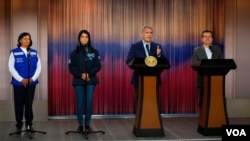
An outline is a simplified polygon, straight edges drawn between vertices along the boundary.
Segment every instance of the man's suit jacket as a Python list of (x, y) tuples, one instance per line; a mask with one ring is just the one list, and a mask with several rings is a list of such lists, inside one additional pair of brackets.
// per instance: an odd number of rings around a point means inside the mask
[[(146, 54), (144, 48), (143, 43), (144, 42), (140, 41), (136, 43), (131, 45), (130, 49), (127, 56), (126, 64), (128, 64), (135, 58), (145, 58), (146, 56)], [(154, 42), (151, 42), (150, 45), (150, 50), (149, 55), (152, 56), (163, 58), (165, 58), (163, 51), (163, 50), (161, 51), (161, 55), (159, 56), (157, 56), (157, 46), (159, 45), (162, 50), (161, 45)], [(131, 82), (132, 85), (137, 86), (138, 84), (138, 75), (134, 70), (133, 72)], [(158, 79), (158, 84), (161, 84), (161, 80), (159, 76)]]
[[(203, 45), (201, 46), (199, 46), (194, 49), (194, 53), (192, 57), (192, 65), (196, 65), (201, 59), (208, 59), (208, 57), (207, 56), (204, 48)], [(224, 59), (222, 52), (219, 46), (215, 45), (211, 45), (213, 46), (210, 46), (210, 49), (212, 53), (212, 59)], [(201, 72), (198, 71), (197, 74), (197, 80), (196, 84), (199, 88), (199, 86), (203, 86), (203, 78)]]

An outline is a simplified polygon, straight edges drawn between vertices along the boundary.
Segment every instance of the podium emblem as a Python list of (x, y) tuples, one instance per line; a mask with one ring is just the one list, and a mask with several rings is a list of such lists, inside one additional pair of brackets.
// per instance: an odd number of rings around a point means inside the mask
[(152, 56), (147, 56), (145, 59), (145, 64), (150, 67), (153, 67), (157, 65), (157, 61), (156, 57)]

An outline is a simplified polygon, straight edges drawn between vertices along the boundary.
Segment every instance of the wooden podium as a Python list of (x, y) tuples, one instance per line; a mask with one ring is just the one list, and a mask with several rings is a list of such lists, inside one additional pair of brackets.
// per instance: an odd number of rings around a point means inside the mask
[(164, 132), (161, 119), (159, 107), (159, 102), (158, 95), (159, 97), (158, 88), (158, 81), (157, 76), (159, 76), (164, 69), (169, 69), (170, 67), (169, 62), (164, 58), (157, 58), (157, 65), (153, 67), (148, 67), (144, 62), (144, 58), (135, 58), (131, 63), (131, 67), (139, 74), (138, 95), (136, 111), (136, 115), (134, 123), (133, 134), (138, 137), (160, 137), (164, 136)]
[(200, 112), (199, 119), (198, 132), (203, 135), (209, 136), (210, 135), (221, 135), (221, 129), (222, 125), (226, 125), (229, 124), (228, 119), (226, 106), (225, 89), (225, 76), (229, 71), (231, 69), (236, 69), (236, 65), (233, 59), (203, 59), (197, 66), (193, 66), (197, 71), (201, 71), (203, 75), (204, 79), (204, 83), (203, 98), (202, 107)]

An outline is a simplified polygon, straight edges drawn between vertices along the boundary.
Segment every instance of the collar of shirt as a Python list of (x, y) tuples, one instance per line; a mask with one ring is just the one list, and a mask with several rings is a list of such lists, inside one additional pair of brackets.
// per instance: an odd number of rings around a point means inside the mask
[(146, 43), (143, 39), (142, 41), (143, 45), (146, 50), (146, 44), (150, 45), (149, 46), (149, 50), (150, 48), (151, 41), (150, 43)]
[(21, 49), (25, 54), (27, 57), (27, 49), (22, 47), (20, 47)]

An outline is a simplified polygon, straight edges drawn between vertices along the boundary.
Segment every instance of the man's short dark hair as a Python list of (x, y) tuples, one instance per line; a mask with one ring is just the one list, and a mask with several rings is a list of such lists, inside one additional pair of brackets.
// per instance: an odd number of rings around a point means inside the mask
[(212, 39), (213, 37), (213, 32), (210, 30), (204, 30), (201, 35), (201, 39), (202, 38), (204, 33), (211, 33)]

